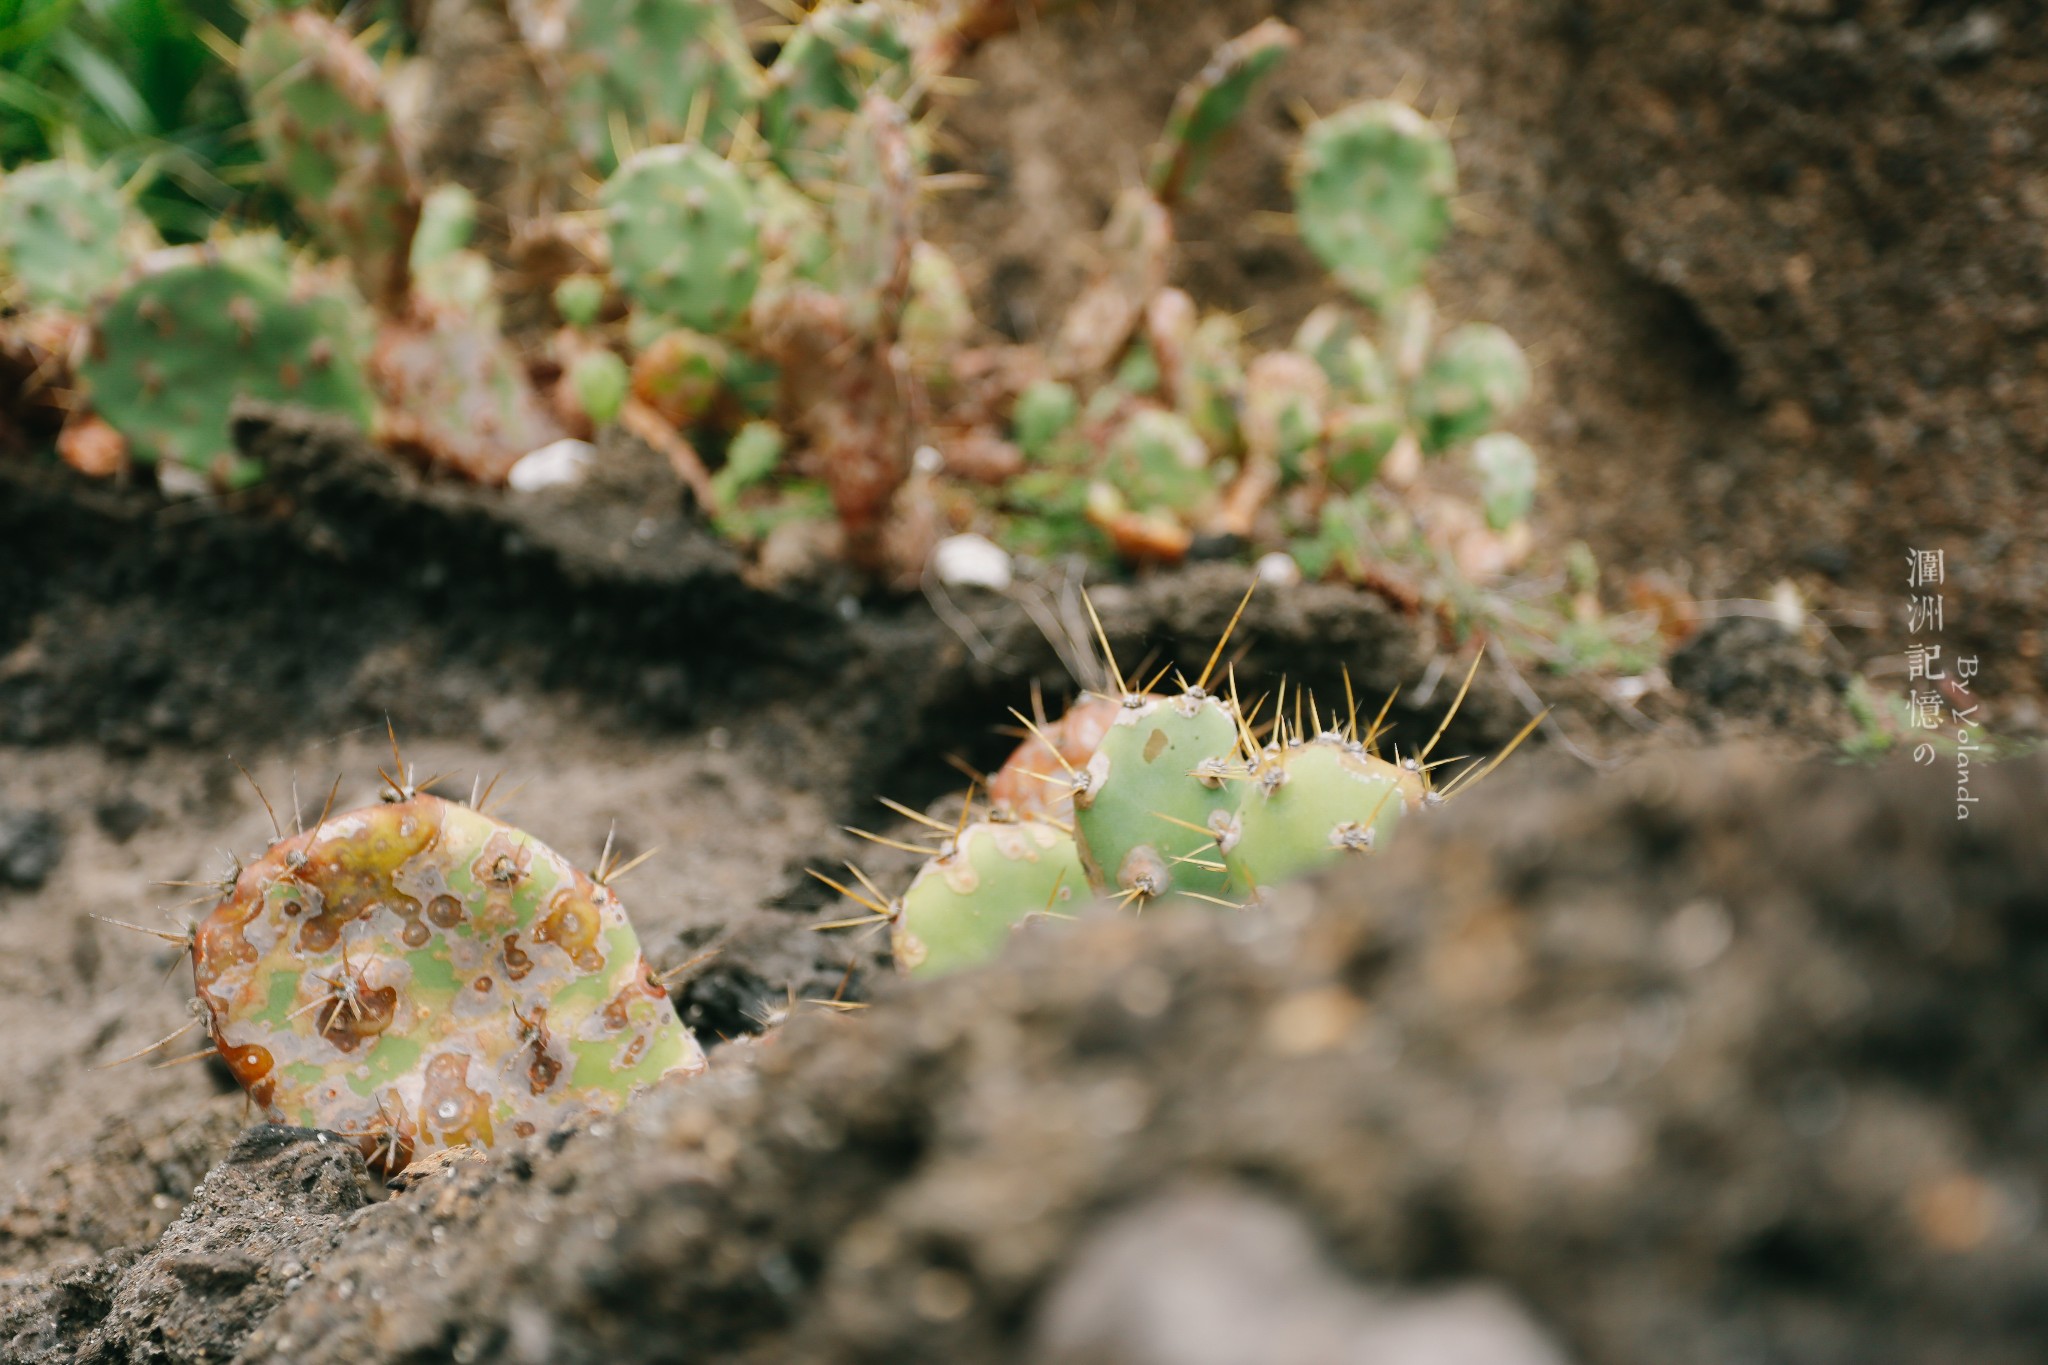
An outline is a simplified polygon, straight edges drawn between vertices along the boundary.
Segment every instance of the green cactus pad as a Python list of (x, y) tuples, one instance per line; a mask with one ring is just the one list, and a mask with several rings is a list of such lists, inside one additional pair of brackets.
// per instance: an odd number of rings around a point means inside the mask
[(1521, 405), (1528, 395), (1531, 382), (1530, 366), (1520, 347), (1502, 328), (1484, 323), (1459, 326), (1443, 338), (1428, 361), (1410, 395), (1410, 407), (1419, 424), (1425, 449), (1432, 452), (1453, 448), (1486, 432)]
[(10, 278), (25, 303), (79, 312), (119, 282), (128, 265), (121, 239), (133, 231), (131, 215), (119, 191), (102, 171), (61, 160), (18, 167), (0, 180), (0, 273)]
[(578, 406), (594, 425), (603, 426), (616, 418), (628, 395), (631, 376), (625, 362), (611, 350), (593, 349), (577, 357), (570, 367), (566, 377)]
[(1533, 506), (1539, 464), (1533, 450), (1519, 438), (1509, 433), (1493, 433), (1474, 443), (1471, 458), (1480, 481), (1482, 506), (1489, 526), (1498, 531), (1504, 531), (1528, 516)]
[(596, 322), (603, 305), (606, 291), (604, 281), (593, 274), (574, 274), (559, 280), (552, 293), (552, 302), (558, 315), (571, 326), (586, 327)]
[(1209, 451), (1191, 425), (1176, 413), (1145, 406), (1134, 411), (1114, 436), (1106, 452), (1101, 473), (1129, 504), (1140, 510), (1159, 508), (1178, 513), (1193, 513), (1213, 498), (1218, 486), (1208, 463)]
[(1300, 876), (1352, 854), (1383, 849), (1403, 816), (1422, 801), (1421, 779), (1406, 769), (1369, 754), (1362, 746), (1331, 732), (1310, 741), (1267, 750), (1244, 791), (1233, 825), (1222, 841), (1224, 858), (1240, 886), (1249, 889)]
[(831, 180), (847, 122), (870, 90), (892, 97), (904, 96), (911, 84), (912, 47), (906, 32), (907, 17), (896, 5), (875, 0), (857, 5), (828, 0), (808, 14), (783, 47), (767, 73), (767, 91), (761, 105), (761, 128), (779, 167), (800, 186)]
[(1324, 471), (1332, 483), (1343, 490), (1356, 491), (1372, 481), (1382, 463), (1407, 428), (1402, 416), (1390, 407), (1373, 405), (1348, 405), (1335, 409), (1326, 420), (1323, 444)]
[(1012, 410), (1012, 429), (1016, 442), (1030, 459), (1044, 461), (1052, 454), (1057, 443), (1072, 430), (1079, 412), (1078, 398), (1071, 386), (1052, 380), (1041, 380), (1029, 385), (1018, 397)]
[(409, 451), (431, 468), (446, 468), (476, 483), (501, 484), (519, 458), (565, 435), (541, 401), (518, 354), (500, 333), (494, 309), (434, 308), (380, 328), (372, 358), (372, 378), (385, 405), (379, 432), (387, 444)]
[(1358, 104), (1313, 125), (1306, 133), (1293, 171), (1297, 216), (1302, 237), (1342, 287), (1381, 311), (1420, 281), (1425, 268), (1449, 230), (1451, 200), (1457, 186), (1454, 154), (1443, 132), (1410, 107), (1389, 100)]
[(1219, 48), (1203, 71), (1180, 91), (1159, 146), (1155, 149), (1147, 183), (1163, 204), (1172, 204), (1199, 181), (1223, 136), (1239, 118), (1256, 87), (1299, 42), (1299, 33), (1278, 19), (1267, 19)]
[(245, 31), (238, 69), (269, 170), (303, 217), (337, 254), (348, 261), (365, 296), (385, 312), (396, 312), (407, 294), (410, 248), (420, 214), (420, 197), (384, 96), (377, 64), (334, 22), (306, 8), (260, 15)]
[(93, 321), (93, 345), (80, 368), (96, 410), (129, 440), (135, 458), (143, 463), (170, 462), (240, 480), (254, 473), (237, 463), (229, 433), (231, 410), (239, 398), (290, 404), (346, 416), (367, 426), (374, 409), (363, 366), (369, 335), (359, 304), (310, 275), (293, 288), (268, 267), (229, 263), (217, 253), (197, 249), (181, 253), (176, 263), (132, 283), (104, 305)]
[(1034, 913), (1064, 912), (1087, 894), (1088, 884), (1072, 834), (1041, 820), (975, 822), (965, 827), (946, 852), (926, 862), (901, 898), (892, 928), (892, 951), (899, 969), (918, 975), (934, 975), (975, 965), (996, 956), (1017, 926)]
[(787, 446), (787, 439), (779, 428), (771, 421), (754, 421), (746, 424), (737, 431), (728, 445), (725, 464), (712, 475), (711, 483), (717, 511), (722, 513), (736, 506), (741, 496), (770, 477), (779, 466)]
[(638, 307), (673, 324), (712, 334), (725, 330), (741, 320), (760, 280), (759, 212), (744, 177), (738, 169), (700, 144), (654, 147), (633, 157), (605, 184), (600, 197), (608, 219), (614, 277)]
[(521, 18), (529, 43), (555, 71), (564, 123), (576, 152), (601, 174), (615, 168), (614, 130), (621, 120), (647, 146), (695, 139), (722, 148), (754, 111), (764, 84), (728, 0), (576, 0), (572, 3), (536, 6), (534, 16)]
[(194, 978), (216, 1048), (244, 1089), (271, 1120), (349, 1134), (385, 1177), (448, 1146), (505, 1144), (579, 1113), (611, 1112), (665, 1076), (701, 1071), (705, 1059), (651, 972), (617, 897), (527, 834), (463, 806), (425, 794), (332, 817), (308, 833), (281, 839), (245, 870), (194, 934)]
[(1086, 784), (1075, 795), (1072, 819), (1092, 884), (1141, 902), (1183, 892), (1223, 897), (1230, 884), (1216, 842), (1241, 797), (1236, 760), (1238, 725), (1226, 702), (1192, 691), (1173, 698), (1127, 697), (1085, 766)]

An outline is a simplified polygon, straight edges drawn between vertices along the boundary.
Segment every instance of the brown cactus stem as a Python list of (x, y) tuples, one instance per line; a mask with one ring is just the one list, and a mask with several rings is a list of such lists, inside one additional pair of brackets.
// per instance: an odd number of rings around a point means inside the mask
[(621, 427), (662, 455), (702, 509), (708, 512), (719, 510), (709, 471), (692, 443), (658, 411), (639, 398), (628, 397), (622, 405), (617, 419)]
[(941, 75), (989, 41), (1012, 32), (1066, 5), (1069, 0), (957, 0), (917, 58), (920, 70)]

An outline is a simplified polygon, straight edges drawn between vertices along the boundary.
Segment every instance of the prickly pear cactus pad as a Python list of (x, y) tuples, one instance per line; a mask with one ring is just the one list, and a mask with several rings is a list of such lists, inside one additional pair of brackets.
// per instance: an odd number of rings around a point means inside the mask
[(869, 90), (902, 97), (910, 84), (912, 46), (904, 30), (911, 16), (898, 5), (883, 3), (845, 4), (830, 0), (809, 13), (784, 45), (767, 74), (767, 92), (761, 106), (762, 131), (780, 168), (799, 184), (830, 179), (845, 123)]
[(1220, 47), (1206, 68), (1179, 93), (1148, 175), (1149, 186), (1162, 202), (1171, 204), (1199, 180), (1224, 133), (1236, 122), (1259, 83), (1299, 43), (1299, 33), (1278, 19), (1268, 19)]
[(308, 222), (353, 268), (366, 298), (383, 308), (394, 309), (407, 292), (410, 243), (420, 215), (420, 196), (386, 102), (377, 63), (338, 24), (309, 10), (298, 9), (257, 18), (244, 36), (239, 70), (268, 166)]
[(1254, 888), (1299, 876), (1352, 854), (1383, 848), (1406, 812), (1422, 808), (1428, 791), (1419, 773), (1377, 756), (1343, 733), (1326, 732), (1308, 741), (1294, 741), (1267, 751), (1255, 769), (1234, 820), (1218, 843), (1240, 887)]
[(274, 1121), (329, 1129), (356, 1137), (372, 1167), (389, 1177), (420, 1157), (461, 1143), (486, 1147), (535, 1132), (577, 1111), (611, 1112), (664, 1076), (701, 1070), (705, 1057), (653, 976), (617, 897), (529, 835), (463, 805), (422, 794), (332, 817), (305, 834), (280, 839), (236, 878), (230, 892), (197, 928), (193, 948), (195, 984), (217, 1049), (250, 1096)]
[(1093, 882), (1130, 901), (1142, 904), (1180, 891), (1219, 897), (1229, 891), (1228, 871), (1214, 855), (1215, 839), (1242, 794), (1236, 781), (1239, 728), (1229, 703), (1192, 688), (1175, 698), (1126, 695), (1085, 768), (1086, 781), (1075, 794), (1073, 818), (1081, 855)]
[(200, 249), (182, 262), (137, 281), (110, 300), (94, 320), (91, 347), (80, 368), (97, 410), (128, 439), (139, 462), (170, 461), (216, 474), (231, 482), (251, 472), (237, 467), (228, 430), (234, 401), (245, 397), (341, 414), (368, 425), (373, 405), (362, 367), (369, 337), (360, 309), (310, 276), (293, 284), (265, 265), (226, 260)]
[(26, 302), (77, 311), (86, 308), (98, 294), (116, 284), (127, 266), (121, 242), (129, 217), (119, 191), (102, 171), (67, 162), (55, 161), (20, 167), (0, 181), (0, 274), (10, 278)]
[(1413, 108), (1389, 100), (1355, 105), (1313, 125), (1306, 133), (1295, 167), (1295, 195), (1300, 231), (1306, 243), (1345, 288), (1382, 312), (1416, 284), (1450, 227), (1450, 202), (1456, 188), (1455, 159), (1447, 136)]
[(1041, 819), (1014, 821), (980, 821), (967, 825), (945, 850), (922, 867), (902, 897), (892, 928), (892, 953), (899, 966), (914, 974), (937, 974), (976, 964), (995, 955), (1012, 930), (1033, 914), (1062, 913), (1090, 895), (1073, 836), (1063, 828)]
[(718, 334), (741, 318), (753, 296), (762, 271), (758, 237), (762, 218), (740, 170), (698, 143), (650, 148), (628, 161), (605, 185), (600, 199), (607, 214), (615, 277), (638, 306), (656, 315), (699, 332)]
[(649, 144), (700, 138), (723, 147), (752, 112), (763, 82), (729, 2), (725, 0), (530, 0), (510, 6), (517, 24), (554, 79), (567, 132), (579, 155), (602, 173), (616, 165), (614, 132), (621, 117)]

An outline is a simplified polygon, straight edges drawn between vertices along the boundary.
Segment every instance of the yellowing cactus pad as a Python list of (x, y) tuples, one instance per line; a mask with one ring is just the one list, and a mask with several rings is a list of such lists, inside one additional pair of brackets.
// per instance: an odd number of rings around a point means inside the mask
[(390, 1176), (420, 1157), (463, 1143), (482, 1146), (529, 1135), (573, 1113), (616, 1111), (635, 1093), (670, 1073), (699, 1071), (705, 1058), (651, 972), (617, 896), (529, 835), (463, 805), (423, 794), (335, 816), (306, 833), (282, 838), (237, 876), (231, 891), (197, 928), (193, 946), (195, 981), (218, 1050), (249, 1095), (275, 1121), (329, 1129), (356, 1137), (373, 1169)]

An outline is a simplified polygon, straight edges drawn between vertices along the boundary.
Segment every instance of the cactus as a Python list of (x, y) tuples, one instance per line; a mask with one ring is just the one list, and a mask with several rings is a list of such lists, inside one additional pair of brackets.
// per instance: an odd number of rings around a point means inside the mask
[(304, 8), (258, 16), (244, 36), (238, 70), (270, 172), (309, 224), (338, 256), (349, 262), (364, 296), (385, 313), (400, 310), (408, 293), (411, 243), (420, 217), (420, 195), (385, 100), (377, 66), (340, 25)]
[(1244, 338), (1238, 321), (1227, 313), (1212, 313), (1201, 320), (1186, 343), (1180, 369), (1172, 381), (1177, 408), (1214, 452), (1230, 454), (1241, 442), (1238, 411), (1245, 387)]
[(511, 8), (522, 35), (554, 87), (567, 137), (583, 161), (602, 175), (618, 166), (615, 131), (623, 124), (648, 144), (701, 141), (723, 148), (751, 115), (763, 92), (763, 81), (728, 0), (528, 0)]
[(578, 407), (593, 425), (602, 426), (616, 419), (629, 394), (631, 379), (627, 365), (618, 355), (607, 349), (593, 348), (576, 357), (568, 370), (566, 378)]
[(1451, 198), (1456, 188), (1455, 160), (1448, 140), (1441, 131), (1409, 106), (1389, 101), (1373, 101), (1353, 106), (1313, 125), (1307, 131), (1294, 168), (1296, 208), (1302, 237), (1339, 284), (1381, 312), (1414, 287), (1449, 229)]
[(120, 192), (102, 171), (63, 160), (18, 167), (0, 180), (0, 268), (27, 305), (81, 312), (119, 282), (128, 267), (124, 239), (144, 231), (135, 223)]
[(632, 366), (632, 396), (647, 404), (678, 430), (689, 428), (707, 415), (718, 398), (730, 360), (728, 350), (714, 339), (682, 328), (665, 332), (659, 338), (641, 349)]
[(1322, 433), (1328, 396), (1328, 380), (1313, 359), (1294, 351), (1273, 351), (1257, 357), (1246, 372), (1241, 420), (1246, 454), (1243, 469), (1227, 494), (1215, 521), (1220, 531), (1243, 538), (1252, 535), (1258, 514), (1282, 485), (1299, 479), (1305, 471), (1307, 455)]
[(787, 40), (767, 74), (767, 90), (761, 104), (761, 129), (779, 168), (800, 186), (830, 181), (845, 127), (871, 91), (896, 100), (907, 96), (912, 82), (910, 15), (886, 0), (852, 5), (830, 0), (810, 12)]
[[(959, 833), (931, 817), (903, 811), (929, 828), (956, 834), (937, 849), (903, 896), (892, 900), (856, 869), (868, 896), (821, 875), (820, 879), (867, 907), (869, 916), (821, 927), (892, 924), (898, 969), (917, 972), (947, 971), (992, 956), (1018, 920), (1069, 898), (1066, 859), (1074, 857), (1091, 897), (1128, 907), (1185, 899), (1245, 908), (1261, 903), (1264, 887), (1384, 847), (1402, 823), (1484, 778), (1535, 730), (1540, 716), (1489, 761), (1469, 767), (1445, 792), (1432, 789), (1427, 759), (1462, 704), (1484, 653), (1479, 654), (1437, 732), (1418, 754), (1389, 761), (1378, 754), (1378, 721), (1360, 736), (1355, 705), (1326, 723), (1312, 700), (1297, 690), (1292, 724), (1278, 705), (1274, 737), (1262, 745), (1236, 703), (1234, 675), (1228, 702), (1204, 691), (1251, 596), (1249, 591), (1195, 683), (1171, 697), (1127, 690), (1112, 658), (1113, 694), (1083, 693), (1057, 721), (1024, 721), (1030, 733), (989, 780), (990, 820), (970, 825), (971, 797)], [(976, 839), (995, 841), (1000, 857)]]
[(561, 279), (552, 291), (551, 302), (563, 321), (574, 327), (589, 327), (597, 321), (605, 300), (605, 283), (601, 278), (588, 274), (576, 273)]
[(1467, 324), (1451, 331), (1437, 346), (1415, 384), (1409, 400), (1426, 451), (1434, 452), (1454, 447), (1485, 433), (1526, 399), (1531, 380), (1529, 363), (1517, 343), (1501, 328), (1488, 324)]
[(1179, 92), (1161, 142), (1155, 150), (1148, 178), (1149, 188), (1162, 204), (1172, 205), (1198, 182), (1224, 133), (1236, 122), (1257, 86), (1299, 42), (1299, 34), (1280, 20), (1268, 19), (1219, 48), (1203, 71)]
[(1073, 820), (1084, 864), (1093, 883), (1138, 904), (1181, 892), (1222, 897), (1230, 888), (1223, 861), (1213, 857), (1214, 835), (1230, 818), (1239, 796), (1235, 783), (1239, 728), (1233, 708), (1195, 686), (1175, 698), (1127, 695), (1084, 769), (1084, 779), (1074, 792)]
[(1323, 463), (1325, 474), (1334, 486), (1351, 492), (1362, 488), (1373, 479), (1380, 466), (1407, 429), (1400, 414), (1387, 406), (1347, 405), (1334, 409), (1327, 418), (1323, 435)]
[(974, 964), (993, 956), (1016, 926), (1032, 914), (1062, 910), (1087, 894), (1087, 882), (1072, 833), (1044, 820), (1029, 819), (971, 822), (920, 868), (893, 911), (892, 953), (900, 968), (913, 974), (938, 974)]
[(723, 332), (743, 318), (760, 279), (759, 210), (741, 171), (700, 144), (654, 147), (631, 158), (605, 184), (599, 198), (607, 215), (614, 277), (638, 308), (669, 323), (708, 333)]
[(833, 204), (833, 230), (838, 252), (832, 290), (795, 278), (760, 300), (752, 318), (757, 345), (780, 366), (780, 408), (803, 443), (803, 467), (830, 489), (849, 559), (860, 568), (905, 573), (910, 567), (901, 556), (892, 563), (886, 535), (897, 492), (910, 473), (912, 423), (921, 406), (918, 386), (898, 342), (917, 240), (915, 165), (906, 114), (883, 95), (870, 94), (848, 127)]
[(1209, 451), (1190, 424), (1177, 414), (1150, 406), (1136, 409), (1111, 440), (1102, 465), (1101, 475), (1126, 499), (1140, 507), (1155, 508), (1182, 515), (1193, 515), (1215, 497), (1218, 485), (1208, 465)]
[(902, 313), (901, 336), (914, 368), (927, 375), (938, 376), (974, 330), (975, 323), (966, 289), (957, 266), (941, 248), (920, 239), (914, 243), (910, 266), (909, 293)]
[(830, 287), (836, 267), (835, 248), (827, 216), (818, 202), (800, 190), (769, 163), (758, 163), (749, 167), (749, 177), (760, 212), (759, 236), (764, 262), (763, 290), (785, 288), (794, 280), (804, 280)]
[(239, 253), (187, 248), (107, 301), (93, 320), (93, 344), (80, 369), (95, 408), (129, 440), (135, 458), (144, 464), (166, 461), (213, 473), (219, 481), (239, 485), (259, 472), (235, 455), (229, 433), (231, 410), (239, 398), (285, 403), (339, 414), (368, 425), (373, 407), (363, 370), (369, 329), (356, 304), (314, 272), (303, 273), (294, 281), (264, 262), (267, 251), (252, 247)]
[(786, 449), (786, 441), (780, 429), (773, 422), (755, 421), (742, 426), (728, 445), (725, 464), (711, 477), (715, 515), (723, 517), (731, 512), (745, 493), (769, 477), (779, 464)]
[(1365, 746), (1340, 731), (1327, 731), (1306, 741), (1297, 738), (1265, 750), (1254, 768), (1233, 822), (1218, 847), (1238, 886), (1248, 890), (1303, 875), (1352, 854), (1383, 848), (1406, 813), (1421, 807), (1426, 792), (1419, 774), (1373, 755)]
[(1073, 784), (1068, 774), (1078, 774), (1090, 761), (1103, 736), (1123, 707), (1122, 697), (1083, 692), (1056, 721), (1037, 725), (988, 781), (988, 799), (993, 810), (1014, 818), (1063, 817), (1072, 807)]
[(1339, 305), (1325, 304), (1312, 311), (1296, 332), (1291, 349), (1313, 357), (1326, 375), (1333, 395), (1340, 401), (1370, 404), (1388, 403), (1396, 397), (1394, 375), (1375, 344), (1360, 332), (1348, 312)]
[(462, 805), (405, 787), (384, 804), (334, 816), (305, 833), (282, 837), (238, 875), (192, 937), (193, 976), (213, 1044), (250, 1097), (272, 1120), (353, 1135), (372, 1167), (388, 1177), (434, 1152), (463, 1143), (492, 1147), (582, 1112), (611, 1112), (665, 1076), (700, 1071), (705, 1059), (649, 968), (623, 909), (602, 876), (588, 877), (530, 835)]
[(387, 445), (410, 453), (430, 467), (450, 470), (478, 483), (500, 484), (521, 457), (565, 435), (535, 393), (521, 361), (499, 332), (495, 308), (478, 311), (454, 307), (422, 307), (409, 318), (388, 322), (380, 329), (371, 359), (371, 374), (387, 405), (379, 414), (379, 436)]
[(1527, 518), (1533, 505), (1538, 469), (1536, 456), (1529, 446), (1519, 438), (1507, 433), (1495, 433), (1484, 437), (1474, 444), (1471, 457), (1481, 483), (1481, 504), (1489, 527), (1496, 531), (1505, 531)]
[(1026, 388), (1017, 398), (1012, 413), (1012, 428), (1017, 444), (1030, 459), (1044, 461), (1052, 456), (1056, 444), (1072, 430), (1079, 412), (1078, 400), (1071, 386), (1052, 380), (1041, 380)]
[(907, 115), (900, 106), (881, 96), (870, 96), (848, 127), (833, 205), (833, 226), (837, 247), (837, 287), (855, 332), (880, 341), (892, 341), (898, 334), (914, 284), (919, 241), (916, 165), (911, 148)]

